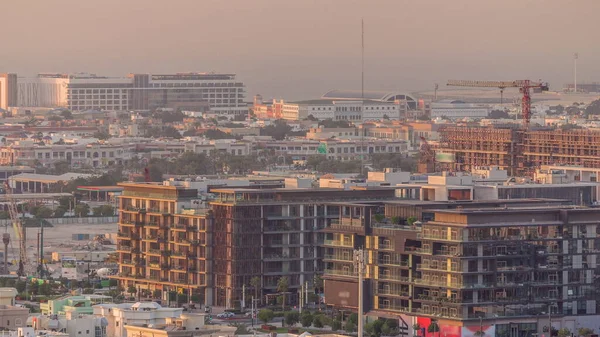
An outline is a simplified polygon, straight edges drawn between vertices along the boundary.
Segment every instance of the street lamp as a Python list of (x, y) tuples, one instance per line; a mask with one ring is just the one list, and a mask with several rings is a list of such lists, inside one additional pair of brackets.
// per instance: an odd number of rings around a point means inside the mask
[(358, 337), (363, 337), (363, 314), (364, 310), (363, 305), (363, 282), (365, 267), (365, 252), (361, 249), (357, 250), (354, 250), (354, 266), (358, 273)]

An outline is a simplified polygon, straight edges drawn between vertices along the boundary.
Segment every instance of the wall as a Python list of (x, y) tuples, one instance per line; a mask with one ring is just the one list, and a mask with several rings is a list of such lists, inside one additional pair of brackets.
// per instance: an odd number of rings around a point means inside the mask
[[(117, 223), (118, 217), (92, 217), (74, 218), (76, 217), (70, 218), (46, 218), (45, 220), (49, 222), (54, 225), (55, 224), (98, 224)], [(0, 219), (0, 225), (12, 225), (12, 221), (9, 219)]]

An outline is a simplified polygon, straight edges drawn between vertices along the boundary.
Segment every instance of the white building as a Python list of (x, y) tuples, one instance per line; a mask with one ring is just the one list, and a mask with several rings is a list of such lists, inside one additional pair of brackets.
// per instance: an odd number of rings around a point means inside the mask
[(488, 105), (466, 103), (458, 100), (444, 100), (431, 103), (431, 118), (436, 118), (445, 117), (449, 119), (474, 118), (487, 118), (491, 110)]
[[(35, 77), (18, 77), (8, 83), (8, 77), (0, 82), (0, 98), (7, 97), (4, 101), (8, 101), (9, 94), (15, 93), (16, 106), (27, 107), (63, 107), (74, 111), (97, 110), (145, 110), (157, 108), (180, 108), (188, 110), (198, 110), (228, 115), (247, 114), (248, 108), (245, 98), (245, 85), (237, 80), (235, 74), (195, 73), (155, 74), (130, 74), (125, 77), (107, 77), (84, 73), (72, 74), (59, 74), (40, 74)], [(1, 84), (7, 81), (7, 86)]]
[[(107, 336), (116, 337), (127, 337), (127, 332), (126, 325), (144, 325), (148, 326), (155, 325), (165, 325), (173, 319), (181, 318), (183, 312), (183, 308), (165, 308), (155, 302), (138, 302), (136, 303), (110, 304), (98, 304), (93, 307), (94, 316), (105, 318), (107, 322), (106, 332)], [(202, 324), (204, 323), (204, 319), (202, 319)]]
[(312, 100), (284, 103), (282, 107), (282, 118), (288, 120), (303, 120), (311, 116), (319, 120), (342, 120), (360, 123), (364, 121), (371, 121), (387, 119), (392, 120), (400, 120), (405, 117), (407, 108), (406, 101), (402, 101), (384, 102), (372, 100), (341, 100), (319, 99), (317, 100)]

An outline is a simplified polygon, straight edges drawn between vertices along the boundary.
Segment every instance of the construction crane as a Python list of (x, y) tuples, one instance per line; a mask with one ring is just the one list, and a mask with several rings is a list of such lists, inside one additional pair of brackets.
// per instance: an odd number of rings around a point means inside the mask
[(26, 237), (26, 228), (18, 212), (16, 202), (13, 197), (12, 188), (5, 182), (5, 189), (7, 198), (9, 202), (8, 203), (9, 214), (12, 221), (14, 230), (19, 241), (19, 262), (17, 274), (20, 276), (25, 276), (25, 267), (28, 262), (27, 256)]
[(435, 153), (425, 138), (421, 136), (420, 139), (420, 152), (418, 168), (418, 173), (431, 173), (435, 171)]
[(449, 86), (474, 87), (484, 87), (499, 88), (502, 94), (505, 88), (518, 88), (522, 96), (521, 102), (523, 125), (524, 128), (528, 130), (531, 116), (531, 89), (538, 89), (543, 92), (549, 90), (548, 83), (539, 81), (537, 82), (533, 82), (529, 80), (503, 81), (491, 81), (457, 80), (449, 80), (447, 84)]

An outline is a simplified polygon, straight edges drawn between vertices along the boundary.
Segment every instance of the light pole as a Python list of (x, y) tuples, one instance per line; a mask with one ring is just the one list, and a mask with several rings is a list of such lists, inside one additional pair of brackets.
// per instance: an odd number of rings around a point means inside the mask
[(358, 337), (363, 337), (363, 315), (364, 311), (363, 304), (363, 280), (365, 268), (365, 255), (363, 249), (354, 250), (354, 266), (358, 273)]

